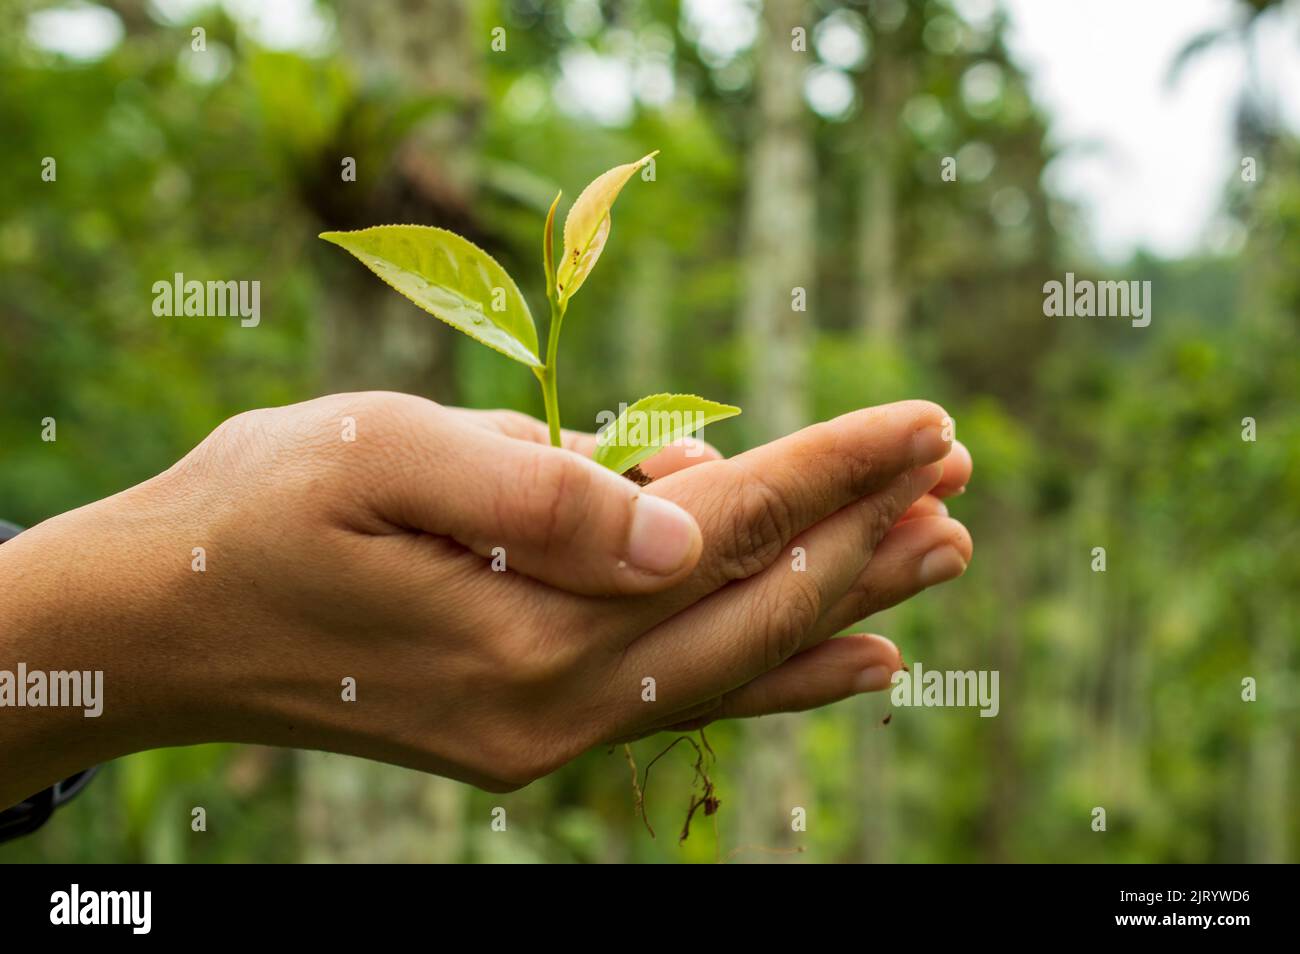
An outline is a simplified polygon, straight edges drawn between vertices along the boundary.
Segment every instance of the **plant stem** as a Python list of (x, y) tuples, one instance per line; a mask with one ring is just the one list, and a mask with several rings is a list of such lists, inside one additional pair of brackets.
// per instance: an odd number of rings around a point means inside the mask
[(536, 373), (541, 383), (551, 445), (558, 447), (562, 446), (560, 416), (558, 401), (557, 370), (558, 341), (565, 309), (552, 296), (545, 367)]
[(549, 431), (551, 445), (557, 447), (561, 446), (561, 434), (556, 383), (556, 378), (553, 367), (548, 366), (539, 373)]

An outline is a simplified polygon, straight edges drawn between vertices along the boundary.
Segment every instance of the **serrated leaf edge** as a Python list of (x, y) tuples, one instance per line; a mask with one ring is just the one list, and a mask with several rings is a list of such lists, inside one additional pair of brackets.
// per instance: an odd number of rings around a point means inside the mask
[(342, 235), (353, 235), (378, 229), (395, 228), (414, 228), (447, 234), (465, 242), (496, 265), (509, 282), (521, 301), (536, 336), (536, 324), (526, 300), (513, 278), (501, 263), (474, 242), (452, 231), (435, 226), (412, 223), (391, 223), (352, 230), (331, 230), (317, 234), (319, 238), (340, 247), (411, 304), (462, 334), (504, 356), (528, 367), (543, 368), (544, 364), (538, 356), (522, 342), (518, 342), (521, 348), (533, 359), (534, 363), (520, 361), (519, 357), (510, 353), (491, 343), (469, 333), (409, 297), (381, 273), (356, 256), (352, 249), (334, 240), (331, 236)]

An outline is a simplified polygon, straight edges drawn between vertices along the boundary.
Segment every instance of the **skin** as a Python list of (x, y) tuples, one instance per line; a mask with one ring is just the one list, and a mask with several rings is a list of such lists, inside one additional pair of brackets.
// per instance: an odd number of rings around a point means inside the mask
[[(127, 491), (48, 520), (0, 548), (0, 669), (104, 670), (104, 714), (92, 720), (70, 707), (0, 709), (0, 804), (10, 804), (91, 764), (154, 747), (229, 741), (336, 751), (454, 777), (492, 791), (516, 790), (594, 746), (712, 721), (810, 708), (883, 687), (902, 664), (896, 646), (875, 634), (832, 637), (857, 621), (965, 571), (972, 540), (939, 499), (962, 491), (971, 475), (971, 455), (945, 437), (946, 411), (930, 402), (910, 401), (853, 412), (726, 460), (697, 440), (666, 449), (642, 466), (656, 481), (643, 489), (589, 461), (595, 438), (568, 432), (564, 451), (547, 446), (545, 425), (517, 413), (466, 411), (395, 393), (340, 394), (231, 418), (170, 470)], [(342, 701), (343, 678), (356, 679), (356, 702)], [(206, 571), (191, 569), (193, 547), (205, 548)], [(656, 702), (641, 700), (646, 677), (656, 680)], [(504, 547), (506, 572), (490, 569), (496, 547)], [(342, 440), (343, 418), (355, 419), (356, 440)], [(803, 547), (806, 570), (792, 570), (794, 547)]]

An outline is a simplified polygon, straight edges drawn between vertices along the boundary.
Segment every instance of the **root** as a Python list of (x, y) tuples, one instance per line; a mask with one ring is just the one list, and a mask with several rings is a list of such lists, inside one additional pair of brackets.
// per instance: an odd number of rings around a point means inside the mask
[(646, 766), (643, 779), (638, 783), (636, 764), (629, 745), (624, 745), (625, 755), (632, 772), (632, 783), (635, 808), (651, 836), (655, 838), (655, 832), (648, 818), (645, 795), (649, 788), (650, 774), (655, 763), (682, 742), (688, 743), (696, 751), (696, 759), (693, 766), (695, 777), (694, 782), (698, 789), (693, 788), (687, 808), (686, 815), (678, 840), (680, 845), (689, 837), (691, 824), (696, 812), (702, 809), (706, 817), (715, 816), (721, 804), (715, 793), (715, 786), (708, 772), (708, 766), (716, 762), (716, 756), (709, 743), (703, 729), (699, 733), (699, 742), (687, 735), (678, 736), (654, 757)]
[(709, 768), (716, 764), (717, 758), (702, 728), (698, 732), (698, 742), (689, 735), (679, 735), (647, 763), (642, 776), (639, 772), (630, 744), (624, 743), (624, 755), (630, 770), (635, 810), (652, 838), (656, 836), (646, 811), (646, 794), (649, 788), (651, 770), (656, 763), (681, 743), (685, 742), (695, 750), (693, 787), (678, 840), (679, 846), (688, 839), (694, 817), (702, 810), (705, 818), (712, 818), (715, 842), (715, 863), (727, 863), (743, 852), (759, 852), (771, 855), (801, 854), (807, 850), (804, 846), (789, 848), (775, 848), (759, 845), (740, 846), (723, 855), (717, 817), (721, 801), (716, 795), (715, 786), (709, 774)]
[(625, 757), (631, 773), (631, 782), (634, 798), (634, 808), (645, 824), (651, 837), (655, 838), (655, 833), (646, 815), (644, 803), (644, 792), (638, 781), (638, 770), (630, 743), (624, 743), (623, 748)]

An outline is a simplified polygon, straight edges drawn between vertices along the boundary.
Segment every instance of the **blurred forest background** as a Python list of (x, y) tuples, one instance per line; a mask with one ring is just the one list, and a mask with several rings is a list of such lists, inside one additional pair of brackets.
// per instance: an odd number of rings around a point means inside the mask
[[(4, 861), (694, 861), (782, 859), (763, 850), (805, 846), (801, 861), (1294, 861), (1300, 853), (1296, 663), (1300, 592), (1300, 361), (1300, 144), (1243, 76), (1233, 152), (1257, 160), (1257, 180), (1223, 169), (1221, 207), (1239, 240), (1177, 261), (1140, 253), (1121, 265), (1100, 258), (1073, 208), (1043, 184), (1063, 148), (1006, 43), (1007, 17), (993, 3), (653, 0), (302, 2), (314, 25), (286, 50), (258, 40), (240, 18), (252, 5), (123, 0), (70, 7), (0, 0), (0, 517), (29, 525), (164, 470), (231, 413), (350, 388), (400, 389), (470, 406), (542, 410), (532, 376), (411, 307), (316, 233), (390, 222), (438, 224), (469, 236), (506, 264), (544, 323), (539, 232), (557, 187), (571, 200), (599, 171), (659, 148), (656, 182), (634, 184), (618, 203), (614, 238), (566, 321), (561, 402), (567, 426), (592, 428), (598, 411), (653, 390), (690, 390), (745, 406), (745, 415), (707, 435), (727, 453), (852, 408), (916, 396), (944, 403), (977, 461), (971, 490), (951, 505), (977, 542), (968, 575), (869, 622), (927, 668), (1000, 670), (1001, 715), (985, 720), (969, 709), (891, 710), (884, 695), (849, 700), (823, 711), (713, 727), (721, 812), (677, 845), (691, 767), (684, 748), (659, 763), (648, 799), (657, 840), (635, 818), (623, 756), (599, 751), (522, 791), (504, 796), (349, 758), (230, 745), (156, 751), (115, 762), (40, 834), (0, 848)], [(1044, 318), (1042, 285), (1065, 275), (1153, 282), (1153, 324)], [(262, 322), (153, 316), (151, 284), (181, 271), (189, 278), (262, 281)], [(1204, 46), (1241, 43), (1284, 3), (1225, 1), (1222, 29), (1190, 45), (1181, 68), (1194, 73)], [(68, 12), (99, 22), (100, 48), (59, 50)], [(808, 832), (790, 833), (790, 807), (808, 808)], [(190, 832), (193, 805), (207, 808), (208, 831)], [(44, 417), (57, 418), (58, 443), (39, 440)], [(492, 807), (507, 808), (508, 831), (491, 831)], [(57, 182), (40, 180), (44, 156), (57, 158)], [(638, 743), (642, 765), (670, 739)], [(1258, 680), (1258, 702), (1241, 701), (1246, 676)], [(1091, 830), (1093, 807), (1106, 808), (1108, 831)], [(341, 181), (343, 157), (356, 159), (357, 181)], [(807, 311), (791, 310), (793, 288), (807, 289)], [(957, 158), (957, 181), (942, 180), (944, 157)], [(1094, 547), (1106, 548), (1107, 571), (1092, 571)], [(1257, 421), (1258, 440), (1242, 440), (1244, 417)]]

